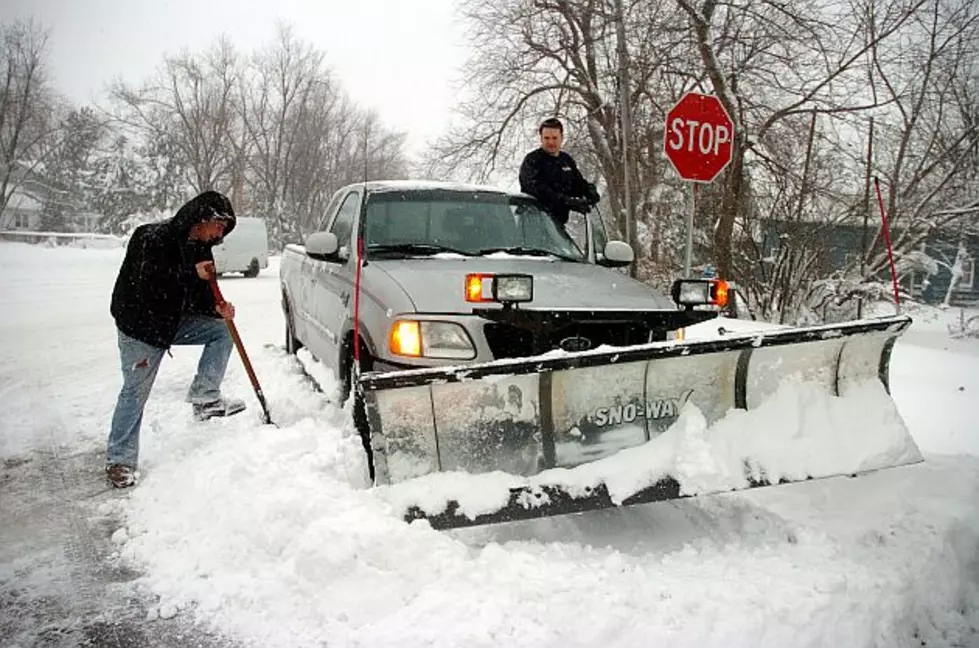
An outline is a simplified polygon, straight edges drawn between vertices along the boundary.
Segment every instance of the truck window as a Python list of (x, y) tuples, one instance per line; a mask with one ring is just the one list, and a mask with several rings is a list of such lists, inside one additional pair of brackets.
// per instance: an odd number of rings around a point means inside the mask
[(351, 192), (346, 197), (340, 207), (331, 227), (330, 232), (336, 235), (341, 257), (344, 258), (348, 256), (350, 251), (350, 242), (353, 224), (357, 214), (359, 202), (359, 195), (355, 192)]
[(573, 241), (535, 201), (491, 192), (473, 192), (461, 190), (411, 189), (382, 191), (369, 194), (365, 210), (365, 242), (369, 255), (372, 247), (414, 244), (440, 246), (473, 255), (501, 248), (529, 248), (546, 251), (575, 260), (583, 260), (583, 254)]
[(587, 253), (587, 228), (584, 215), (578, 212), (570, 212), (568, 221), (565, 225), (565, 230), (570, 237), (578, 247), (578, 248)]
[(342, 197), (342, 190), (339, 190), (334, 193), (329, 202), (326, 209), (317, 220), (314, 231), (322, 231), (329, 223), (331, 217), (339, 204)]
[(587, 216), (591, 220), (592, 226), (592, 239), (591, 243), (595, 251), (597, 257), (603, 256), (605, 246), (608, 241), (607, 232), (603, 220), (597, 210), (592, 210)]

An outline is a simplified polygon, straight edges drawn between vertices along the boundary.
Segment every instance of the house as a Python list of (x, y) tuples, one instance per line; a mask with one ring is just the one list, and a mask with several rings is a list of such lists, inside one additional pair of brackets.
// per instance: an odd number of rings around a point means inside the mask
[[(44, 204), (48, 197), (49, 192), (37, 175), (24, 165), (16, 164), (9, 176), (7, 191), (12, 191), (5, 207), (0, 214), (0, 230), (21, 230), (36, 231), (40, 226)], [(4, 169), (0, 167), (0, 178), (6, 174)]]
[(6, 206), (0, 214), (0, 230), (22, 230), (35, 231), (39, 228), (43, 209), (43, 200), (21, 187), (16, 188), (8, 201)]
[[(0, 214), (0, 231), (28, 231), (35, 232), (45, 230), (92, 232), (96, 230), (102, 215), (78, 209), (77, 205), (65, 192), (46, 184), (40, 174), (22, 164), (15, 164), (14, 170), (10, 174), (7, 191), (12, 191), (5, 207)], [(0, 167), (0, 179), (5, 172)]]
[[(963, 232), (960, 226), (933, 231), (923, 242), (917, 253), (907, 253), (896, 261), (899, 284), (913, 298), (929, 304), (942, 304), (947, 300), (953, 306), (979, 304), (979, 278), (976, 265), (979, 258), (979, 234)], [(873, 244), (875, 253), (884, 251), (883, 237), (875, 242), (878, 226), (872, 223), (864, 232), (862, 223), (848, 221), (836, 223), (826, 222), (793, 222), (770, 219), (760, 223), (758, 244), (762, 254), (761, 274), (771, 268), (783, 244), (793, 240), (795, 250), (805, 249), (810, 255), (808, 261), (815, 276), (828, 277), (841, 273), (852, 275), (858, 273), (862, 249)], [(962, 274), (949, 295), (952, 273), (957, 261)], [(889, 269), (879, 275), (880, 281), (891, 282)], [(900, 229), (891, 232), (892, 240), (898, 240), (901, 234)]]

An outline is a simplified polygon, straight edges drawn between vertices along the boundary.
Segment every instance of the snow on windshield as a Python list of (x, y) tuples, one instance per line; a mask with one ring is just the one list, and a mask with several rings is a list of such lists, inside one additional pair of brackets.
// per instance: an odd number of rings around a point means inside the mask
[(475, 255), (494, 250), (520, 248), (545, 252), (572, 259), (584, 260), (584, 253), (560, 226), (532, 200), (490, 192), (422, 191), (388, 191), (368, 196), (365, 220), (365, 243), (368, 249), (391, 245), (416, 245), (436, 246)]

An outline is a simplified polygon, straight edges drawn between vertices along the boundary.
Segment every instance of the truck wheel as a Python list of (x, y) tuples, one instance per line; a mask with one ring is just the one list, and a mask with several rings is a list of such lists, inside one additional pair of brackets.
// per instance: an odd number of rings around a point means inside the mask
[(370, 480), (373, 482), (375, 478), (375, 472), (369, 425), (368, 424), (364, 400), (361, 389), (354, 387), (355, 397), (353, 413), (353, 418), (356, 429), (360, 435), (363, 447), (366, 454)]
[(253, 258), (250, 263), (247, 270), (244, 271), (243, 274), (246, 278), (253, 278), (258, 276), (260, 268), (259, 267), (259, 263), (257, 258)]
[(302, 342), (296, 337), (294, 330), (294, 322), (286, 298), (283, 296), (283, 311), (285, 322), (285, 347), (288, 354), (295, 355), (303, 346)]
[[(370, 478), (373, 483), (375, 476), (375, 471), (373, 459), (373, 453), (370, 440), (370, 432), (363, 395), (359, 388), (354, 384), (354, 362), (352, 349), (346, 353), (344, 364), (344, 378), (341, 388), (341, 402), (345, 402), (352, 389), (354, 393), (353, 418), (355, 427), (361, 438), (362, 444), (367, 457)], [(371, 364), (366, 346), (361, 343), (361, 371), (370, 371)], [(353, 340), (348, 338), (348, 346)]]

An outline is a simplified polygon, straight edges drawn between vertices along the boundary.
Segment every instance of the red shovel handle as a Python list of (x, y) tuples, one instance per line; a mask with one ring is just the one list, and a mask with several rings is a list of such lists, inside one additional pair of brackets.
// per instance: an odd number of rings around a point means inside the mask
[(225, 301), (215, 278), (212, 278), (208, 281), (215, 299), (218, 305), (225, 303)]
[[(264, 417), (264, 421), (270, 424), (272, 423), (265, 398), (257, 377), (246, 352), (242, 341), (233, 320), (225, 319), (227, 325), (233, 340), (234, 344), (238, 351), (251, 383), (258, 399), (263, 409)], [(220, 305), (225, 303), (216, 279), (213, 277), (208, 281), (217, 304)]]

